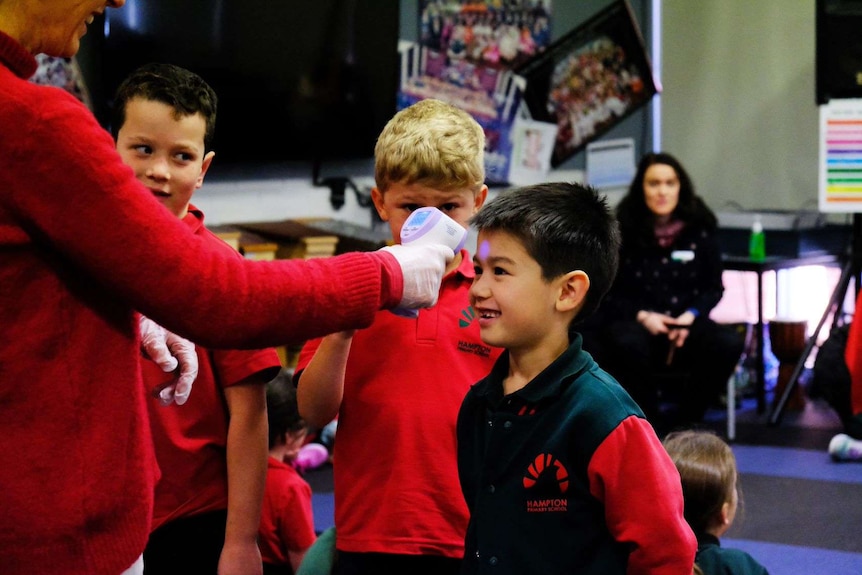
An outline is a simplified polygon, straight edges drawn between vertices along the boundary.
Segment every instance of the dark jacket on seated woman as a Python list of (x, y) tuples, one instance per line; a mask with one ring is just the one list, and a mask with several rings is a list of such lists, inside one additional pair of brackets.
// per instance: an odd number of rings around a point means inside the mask
[[(723, 296), (721, 249), (717, 237), (717, 219), (701, 198), (696, 195), (687, 173), (674, 157), (664, 153), (652, 153), (643, 158), (627, 194), (616, 208), (622, 237), (619, 272), (595, 319), (582, 327), (585, 348), (630, 392), (652, 422), (669, 428), (701, 421), (708, 407), (717, 400), (743, 351), (744, 337), (734, 327), (714, 323), (708, 316)], [(662, 413), (659, 397), (659, 382), (674, 382), (673, 415)]]

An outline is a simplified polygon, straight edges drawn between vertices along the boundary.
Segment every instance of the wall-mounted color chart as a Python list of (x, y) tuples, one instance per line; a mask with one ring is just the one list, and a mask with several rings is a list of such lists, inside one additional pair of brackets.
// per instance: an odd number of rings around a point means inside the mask
[(862, 99), (833, 99), (826, 104), (820, 106), (820, 151), (819, 174), (819, 209), (823, 212), (838, 212), (851, 213), (862, 212)]

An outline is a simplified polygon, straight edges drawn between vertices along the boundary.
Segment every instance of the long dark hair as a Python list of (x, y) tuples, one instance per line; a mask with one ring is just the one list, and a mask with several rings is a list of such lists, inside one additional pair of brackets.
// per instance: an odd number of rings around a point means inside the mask
[(680, 183), (679, 198), (678, 203), (672, 214), (672, 218), (683, 221), (686, 225), (713, 230), (717, 229), (717, 218), (700, 196), (696, 194), (691, 178), (682, 165), (674, 156), (665, 152), (653, 152), (643, 156), (638, 166), (636, 174), (630, 185), (627, 193), (617, 206), (616, 212), (624, 242), (651, 245), (654, 241), (654, 230), (655, 216), (645, 202), (644, 183), (645, 175), (649, 167), (656, 164), (668, 165), (675, 170)]

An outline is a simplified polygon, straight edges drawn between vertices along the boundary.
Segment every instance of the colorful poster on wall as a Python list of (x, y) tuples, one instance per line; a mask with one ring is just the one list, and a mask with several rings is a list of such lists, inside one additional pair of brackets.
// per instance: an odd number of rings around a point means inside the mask
[(819, 185), (819, 209), (823, 212), (862, 213), (862, 99), (833, 99), (819, 107), (820, 122)]
[(520, 174), (519, 166), (512, 172), (514, 151), (516, 136), (513, 126), (521, 105), (524, 81), (511, 70), (543, 52), (551, 42), (551, 0), (419, 0), (419, 44), (401, 46), (401, 83), (398, 94), (398, 109), (403, 108), (421, 99), (432, 97), (446, 101), (469, 112), (485, 130), (486, 138), (485, 166), (487, 183), (505, 184), (510, 182), (510, 173)]
[(508, 70), (492, 68), (474, 64), (464, 60), (452, 60), (443, 54), (416, 44), (404, 43), (399, 50), (401, 60), (400, 83), (397, 98), (398, 110), (405, 108), (422, 99), (433, 98), (447, 102), (470, 113), (483, 128), (486, 136), (485, 165), (487, 182), (505, 184), (508, 180), (512, 150), (511, 131), (521, 102), (524, 85), (523, 79)]

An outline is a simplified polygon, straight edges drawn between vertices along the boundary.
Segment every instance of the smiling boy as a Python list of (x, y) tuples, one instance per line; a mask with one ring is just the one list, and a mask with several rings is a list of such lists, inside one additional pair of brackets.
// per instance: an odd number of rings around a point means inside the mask
[(509, 190), (486, 204), (470, 222), (479, 231), (470, 300), (478, 316), (481, 338), (486, 344), (506, 348), (488, 376), (474, 385), (463, 401), (457, 422), (458, 466), (462, 489), (470, 511), (463, 574), (492, 572), (498, 575), (563, 574), (636, 574), (691, 575), (697, 542), (684, 518), (679, 474), (641, 411), (626, 391), (581, 348), (581, 337), (575, 330), (576, 322), (594, 312), (613, 280), (618, 265), (619, 231), (605, 201), (593, 189), (576, 184), (552, 183)]

